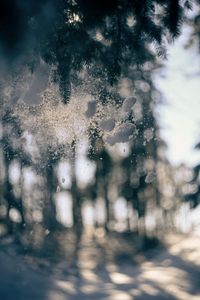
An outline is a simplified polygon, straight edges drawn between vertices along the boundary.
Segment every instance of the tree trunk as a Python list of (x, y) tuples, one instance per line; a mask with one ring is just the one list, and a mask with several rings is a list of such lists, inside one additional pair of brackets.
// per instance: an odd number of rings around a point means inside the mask
[(73, 227), (75, 231), (78, 236), (81, 235), (83, 227), (82, 214), (82, 206), (80, 193), (77, 184), (75, 168), (75, 147), (74, 145), (73, 154), (71, 167), (72, 169), (71, 175), (72, 177), (72, 181), (71, 192), (73, 204)]
[(57, 228), (58, 227), (58, 223), (56, 219), (56, 207), (54, 197), (54, 195), (56, 191), (56, 179), (54, 173), (54, 169), (52, 165), (46, 167), (46, 182), (47, 183), (46, 190), (46, 195), (45, 204), (43, 212), (44, 222), (45, 227), (49, 230), (53, 230)]

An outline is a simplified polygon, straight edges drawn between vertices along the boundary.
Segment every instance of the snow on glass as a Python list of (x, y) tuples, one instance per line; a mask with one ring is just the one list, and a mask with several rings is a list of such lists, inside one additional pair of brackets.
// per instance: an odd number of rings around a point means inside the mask
[[(38, 160), (40, 153), (46, 153), (50, 147), (56, 155), (61, 145), (65, 157), (70, 154), (74, 144), (88, 139), (91, 134), (97, 132), (108, 146), (113, 146), (119, 143), (126, 143), (134, 139), (138, 134), (135, 124), (137, 120), (139, 101), (133, 91), (126, 93), (123, 91), (129, 89), (124, 87), (126, 81), (121, 80), (122, 84), (118, 86), (118, 91), (122, 99), (121, 104), (117, 103), (112, 99), (107, 99), (106, 103), (102, 103), (99, 99), (98, 94), (92, 95), (92, 82), (85, 83), (86, 86), (72, 87), (69, 103), (64, 104), (60, 95), (59, 87), (51, 79), (51, 73), (49, 68), (46, 64), (41, 63), (35, 74), (31, 76), (27, 70), (21, 77), (16, 79), (16, 85), (13, 91), (11, 83), (8, 89), (8, 80), (5, 84), (4, 92), (5, 96), (4, 99), (8, 99), (4, 103), (5, 109), (11, 105), (11, 95), (14, 93), (17, 99), (14, 108), (13, 116), (20, 120), (20, 126), (23, 131), (24, 147), (28, 148), (29, 152), (34, 153), (32, 159)], [(11, 77), (10, 82), (13, 82)]]
[(108, 101), (108, 103), (103, 105), (98, 99), (93, 99), (90, 95), (75, 91), (72, 94), (69, 102), (67, 105), (63, 104), (57, 87), (52, 84), (46, 90), (43, 94), (41, 103), (38, 105), (28, 105), (23, 102), (19, 102), (15, 110), (15, 115), (20, 118), (23, 129), (33, 134), (38, 144), (45, 146), (49, 146), (50, 145), (56, 147), (65, 144), (71, 145), (73, 141), (78, 141), (82, 140), (84, 136), (87, 136), (90, 128), (97, 128), (105, 143), (109, 145), (113, 145), (117, 143), (121, 143), (128, 142), (136, 136), (137, 131), (132, 119), (131, 121), (127, 121), (127, 116), (131, 111), (136, 102), (136, 97), (129, 97), (125, 98), (122, 106), (118, 106), (114, 103)]

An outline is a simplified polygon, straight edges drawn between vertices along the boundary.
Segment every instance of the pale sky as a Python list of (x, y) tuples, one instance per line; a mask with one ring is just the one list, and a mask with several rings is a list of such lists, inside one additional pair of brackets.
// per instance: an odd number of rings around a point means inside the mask
[(194, 150), (194, 146), (200, 141), (200, 53), (197, 45), (189, 49), (184, 49), (184, 45), (186, 41), (191, 29), (187, 27), (185, 27), (181, 36), (175, 43), (168, 48), (168, 59), (165, 64), (166, 68), (163, 72), (163, 76), (158, 74), (155, 78), (156, 85), (162, 93), (165, 99), (166, 105), (161, 105), (158, 110), (160, 115), (160, 123), (162, 127), (161, 133), (168, 146), (167, 154), (170, 161), (174, 164), (185, 163), (192, 166), (200, 162), (200, 151)]

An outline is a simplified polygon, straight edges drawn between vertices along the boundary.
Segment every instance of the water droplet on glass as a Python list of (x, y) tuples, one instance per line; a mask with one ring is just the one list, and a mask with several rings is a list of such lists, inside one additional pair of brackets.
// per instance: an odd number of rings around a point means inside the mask
[(149, 172), (146, 177), (145, 180), (146, 183), (150, 183), (154, 181), (156, 178), (156, 173), (154, 172)]
[(50, 232), (50, 230), (46, 229), (45, 231), (45, 235), (48, 235)]

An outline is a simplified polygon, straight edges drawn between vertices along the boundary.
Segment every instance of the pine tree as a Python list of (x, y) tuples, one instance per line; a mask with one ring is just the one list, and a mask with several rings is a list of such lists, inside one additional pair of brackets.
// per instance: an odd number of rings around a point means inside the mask
[[(55, 79), (59, 85), (64, 104), (69, 101), (72, 82), (77, 79), (77, 73), (85, 66), (89, 67), (96, 66), (106, 73), (111, 84), (114, 84), (120, 74), (124, 64), (128, 62), (133, 65), (143, 64), (155, 55), (161, 56), (165, 56), (165, 40), (167, 36), (175, 38), (179, 35), (184, 12), (186, 9), (190, 8), (189, 1), (185, 1), (184, 5), (180, 0), (125, 0), (96, 1), (90, 0), (44, 1), (29, 1), (26, 5), (17, 1), (4, 1), (1, 5), (1, 13), (0, 24), (1, 32), (0, 39), (2, 47), (2, 52), (7, 61), (14, 67), (16, 60), (23, 64), (28, 64), (33, 71), (40, 57), (49, 64), (56, 67), (55, 74)], [(149, 48), (150, 44), (155, 49), (154, 54)]]

